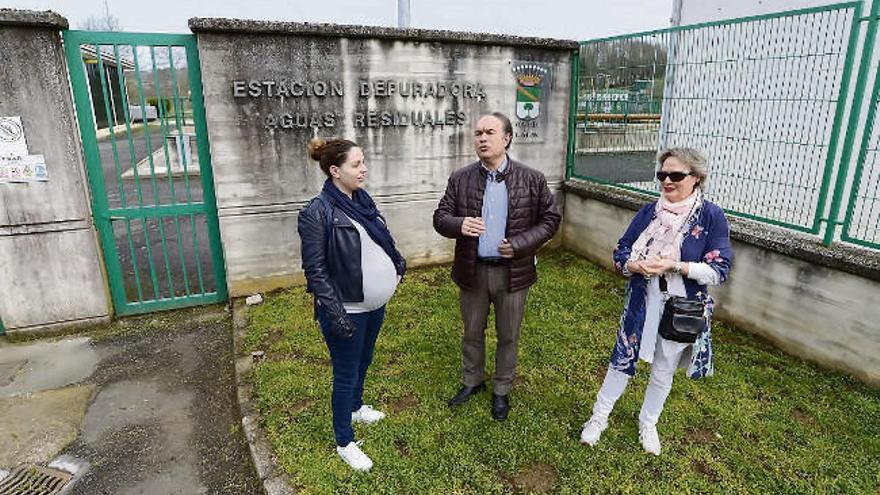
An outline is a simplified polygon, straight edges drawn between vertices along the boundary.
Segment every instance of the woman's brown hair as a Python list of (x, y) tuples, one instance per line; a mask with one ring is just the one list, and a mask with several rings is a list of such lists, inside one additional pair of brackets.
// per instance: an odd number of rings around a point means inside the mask
[(350, 150), (358, 145), (352, 141), (344, 139), (335, 139), (314, 138), (309, 141), (307, 149), (310, 157), (314, 160), (318, 162), (321, 169), (327, 177), (331, 177), (330, 170), (330, 166), (341, 166), (346, 160)]

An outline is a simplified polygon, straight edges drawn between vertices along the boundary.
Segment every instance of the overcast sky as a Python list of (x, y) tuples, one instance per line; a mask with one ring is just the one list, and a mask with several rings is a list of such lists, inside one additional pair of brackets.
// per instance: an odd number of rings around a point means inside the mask
[[(672, 8), (671, 0), (443, 0), (411, 0), (411, 27), (509, 34), (582, 40), (664, 27), (668, 26)], [(187, 19), (191, 17), (217, 17), (392, 26), (397, 26), (397, 0), (215, 0), (211, 1), (179, 0), (107, 0), (110, 13), (118, 18), (124, 31), (188, 33)], [(38, 10), (51, 9), (67, 17), (73, 29), (78, 28), (87, 17), (104, 13), (104, 0), (0, 0), (0, 6)]]

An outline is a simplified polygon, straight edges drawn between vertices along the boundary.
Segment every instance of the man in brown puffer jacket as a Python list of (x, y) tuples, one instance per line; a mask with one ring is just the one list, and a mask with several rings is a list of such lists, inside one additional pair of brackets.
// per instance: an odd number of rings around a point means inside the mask
[(474, 134), (474, 147), (480, 160), (456, 171), (450, 177), (445, 194), (434, 213), (433, 222), (435, 230), (443, 236), (456, 239), (452, 279), (460, 287), (460, 305), (464, 328), (462, 344), (463, 364), (463, 387), (449, 402), (450, 407), (459, 406), (484, 389), (485, 347), (485, 333), (490, 305), (495, 306), (497, 343), (492, 408), (495, 420), (505, 420), (509, 411), (509, 395), (516, 370), (519, 334), (529, 287), (537, 281), (535, 252), (556, 233), (561, 219), (543, 174), (508, 157), (507, 152), (513, 138), (511, 121), (504, 115), (497, 112), (482, 117), (478, 122)]

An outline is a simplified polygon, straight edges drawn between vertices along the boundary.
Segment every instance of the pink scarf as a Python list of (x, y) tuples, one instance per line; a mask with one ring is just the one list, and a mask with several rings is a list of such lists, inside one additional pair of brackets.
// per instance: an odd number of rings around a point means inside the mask
[(637, 261), (643, 260), (653, 256), (679, 261), (681, 244), (683, 239), (684, 231), (683, 227), (688, 219), (695, 210), (696, 203), (702, 199), (699, 189), (685, 199), (673, 204), (661, 196), (656, 205), (655, 216), (651, 222), (640, 235), (633, 245), (630, 259)]

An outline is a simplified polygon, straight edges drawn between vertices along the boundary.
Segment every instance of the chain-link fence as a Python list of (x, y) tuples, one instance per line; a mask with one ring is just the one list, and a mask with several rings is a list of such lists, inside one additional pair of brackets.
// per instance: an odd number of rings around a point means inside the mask
[[(858, 129), (862, 129), (862, 137), (855, 163), (855, 169), (851, 183), (839, 182), (832, 210), (842, 202), (843, 191), (848, 185), (849, 189), (841, 240), (880, 250), (880, 194), (877, 189), (880, 184), (880, 163), (877, 158), (880, 151), (880, 126), (877, 121), (878, 117), (877, 108), (880, 97), (880, 65), (878, 61), (877, 33), (880, 20), (880, 0), (874, 0), (870, 14), (866, 19), (865, 41), (860, 63), (856, 97), (860, 101), (864, 100), (863, 94), (870, 94), (867, 114), (863, 124), (857, 119), (852, 119), (851, 133)], [(855, 139), (855, 134), (851, 135), (844, 148), (842, 162), (846, 164), (852, 152), (852, 143)], [(873, 76), (873, 89), (867, 92), (867, 80)], [(826, 241), (831, 239), (832, 235), (826, 235)]]
[[(869, 113), (868, 126), (857, 163), (845, 218), (844, 227), (841, 238), (846, 241), (880, 250), (880, 192), (878, 188), (880, 181), (880, 128), (877, 122), (878, 117), (876, 111), (878, 100), (878, 86), (875, 85)], [(875, 81), (880, 81), (878, 76)]]
[[(709, 158), (710, 176), (707, 196), (733, 214), (818, 235), (825, 224), (835, 225), (838, 212), (847, 212), (841, 239), (878, 248), (880, 211), (877, 187), (880, 176), (880, 126), (874, 126), (879, 89), (875, 83), (863, 142), (851, 177), (842, 163), (852, 142), (847, 133), (857, 132), (860, 102), (865, 98), (861, 65), (870, 64), (877, 19), (875, 8), (870, 16), (862, 18), (863, 2), (850, 2), (807, 9), (674, 28), (582, 42), (579, 55), (576, 97), (570, 164), (570, 176), (657, 194), (654, 159), (659, 148), (686, 146), (702, 150)], [(849, 190), (849, 202), (840, 201), (844, 190)]]

